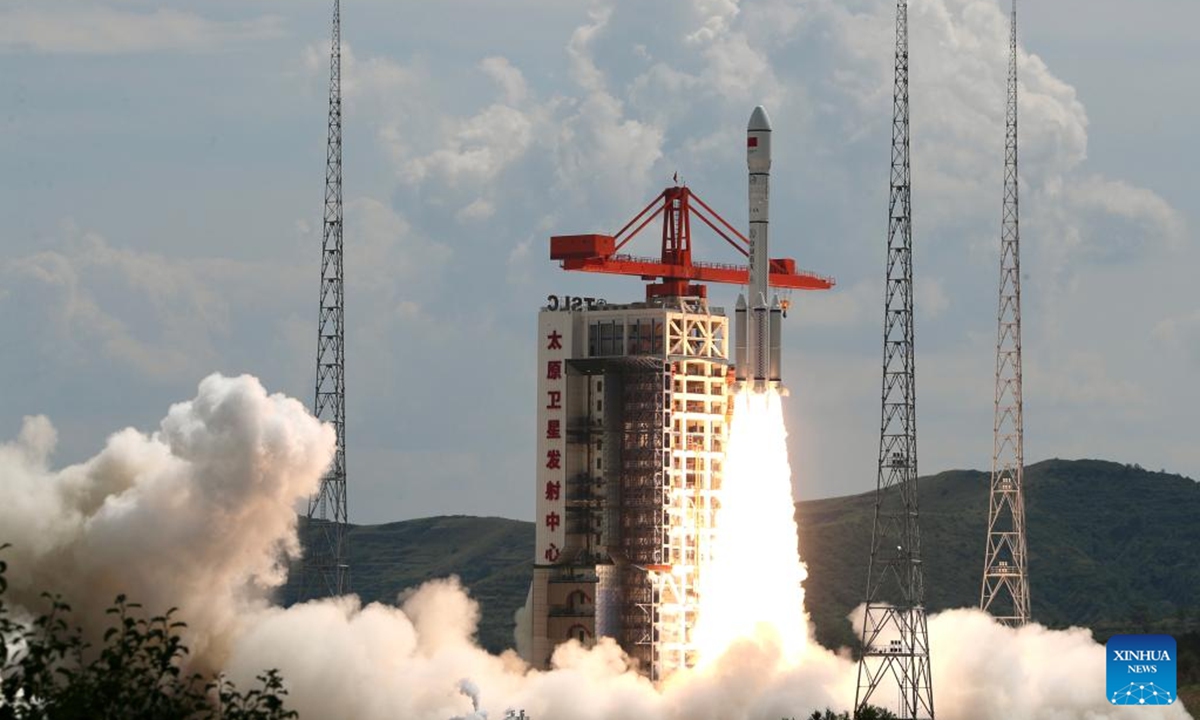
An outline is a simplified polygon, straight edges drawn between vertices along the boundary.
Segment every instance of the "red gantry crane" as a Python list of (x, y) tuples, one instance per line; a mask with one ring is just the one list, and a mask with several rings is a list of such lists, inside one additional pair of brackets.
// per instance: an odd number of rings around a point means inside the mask
[[(646, 289), (647, 300), (660, 297), (707, 297), (707, 287), (703, 283), (747, 285), (749, 281), (748, 263), (732, 264), (701, 262), (692, 259), (691, 217), (697, 217), (744, 257), (749, 257), (749, 241), (686, 186), (675, 185), (665, 189), (637, 215), (614, 235), (592, 234), (553, 236), (550, 242), (550, 259), (560, 261), (562, 269), (568, 270), (638, 276), (649, 282)], [(771, 258), (769, 262), (769, 285), (784, 290), (828, 290), (836, 284), (833, 278), (798, 269), (792, 258)], [(660, 217), (662, 221), (661, 256), (657, 259), (624, 254), (619, 252), (649, 224)]]

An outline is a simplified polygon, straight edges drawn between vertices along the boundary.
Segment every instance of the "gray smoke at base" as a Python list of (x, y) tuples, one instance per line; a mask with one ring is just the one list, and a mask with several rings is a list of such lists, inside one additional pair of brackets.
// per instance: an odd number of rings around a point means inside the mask
[(480, 709), (480, 691), (477, 685), (469, 679), (463, 678), (459, 683), (458, 687), (461, 693), (471, 699), (473, 710), (469, 715), (452, 718), (451, 720), (487, 720), (488, 717), (487, 712)]
[(531, 584), (524, 604), (513, 613), (514, 626), (513, 633), (514, 647), (518, 655), (527, 661), (533, 657), (532, 644), (532, 584)]
[[(49, 469), (56, 434), (46, 418), (29, 418), (16, 441), (0, 446), (0, 472), (7, 494), (0, 508), (0, 542), (10, 542), (10, 600), (36, 608), (40, 590), (62, 593), (93, 632), (103, 626), (102, 608), (122, 591), (156, 612), (178, 605), (198, 669), (222, 669), (236, 682), (249, 684), (264, 668), (280, 668), (290, 690), (289, 703), (306, 718), (349, 717), (372, 720), (504, 717), (509, 708), (522, 708), (532, 720), (767, 720), (805, 716), (819, 708), (849, 709), (857, 668), (847, 654), (831, 652), (811, 643), (799, 666), (785, 668), (770, 641), (737, 643), (705, 673), (679, 674), (657, 688), (629, 669), (620, 648), (607, 639), (588, 650), (573, 641), (555, 650), (552, 672), (534, 672), (513, 652), (490, 656), (474, 642), (480, 609), (455, 578), (436, 580), (401, 595), (398, 607), (361, 603), (354, 596), (282, 608), (269, 606), (269, 593), (284, 580), (281, 560), (298, 553), (295, 508), (315, 489), (333, 451), (333, 432), (310, 416), (298, 401), (267, 393), (252, 377), (227, 378), (214, 375), (201, 382), (196, 399), (172, 406), (157, 432), (148, 435), (132, 430), (118, 431), (92, 460), (60, 470)], [(999, 626), (977, 610), (957, 610), (930, 618), (936, 708), (942, 720), (1188, 718), (1182, 707), (1118, 709), (1105, 704), (1102, 649), (1085, 630), (1051, 631), (1036, 625), (1017, 630)]]

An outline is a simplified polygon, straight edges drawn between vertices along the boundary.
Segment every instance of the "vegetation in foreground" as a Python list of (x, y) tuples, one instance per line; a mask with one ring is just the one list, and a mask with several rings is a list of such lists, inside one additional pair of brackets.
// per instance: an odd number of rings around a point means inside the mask
[(827, 708), (823, 713), (820, 711), (815, 711), (805, 720), (898, 720), (895, 714), (885, 709), (869, 705), (861, 709), (855, 716), (848, 712), (836, 713)]
[(140, 606), (119, 595), (107, 613), (113, 622), (104, 633), (102, 643), (94, 647), (85, 640), (83, 630), (71, 624), (71, 608), (59, 598), (43, 595), (50, 608), (27, 624), (15, 620), (4, 596), (7, 590), (6, 564), (0, 559), (0, 720), (284, 720), (298, 715), (285, 707), (283, 680), (275, 669), (258, 676), (259, 687), (242, 692), (227, 678), (185, 674), (182, 668), (188, 652), (180, 634), (185, 625), (173, 619), (174, 611), (146, 619)]

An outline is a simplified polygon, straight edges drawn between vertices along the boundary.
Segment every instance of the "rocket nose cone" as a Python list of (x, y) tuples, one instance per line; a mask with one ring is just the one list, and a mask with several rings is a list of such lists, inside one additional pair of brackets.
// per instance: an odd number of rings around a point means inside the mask
[(771, 131), (771, 126), (770, 121), (764, 108), (760, 105), (755, 108), (749, 120), (748, 127), (748, 132), (761, 131)]

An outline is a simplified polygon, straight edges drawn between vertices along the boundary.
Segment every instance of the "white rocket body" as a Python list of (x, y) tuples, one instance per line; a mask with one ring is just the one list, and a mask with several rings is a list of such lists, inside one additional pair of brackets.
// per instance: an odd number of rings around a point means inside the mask
[(770, 296), (769, 277), (769, 181), (771, 161), (771, 125), (764, 108), (758, 105), (753, 112), (747, 128), (747, 160), (749, 176), (749, 260), (748, 297), (739, 295), (735, 312), (735, 377), (740, 384), (760, 392), (780, 386), (780, 339), (782, 308), (777, 297), (768, 302)]

